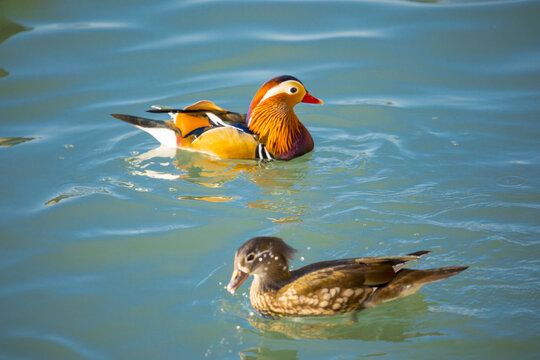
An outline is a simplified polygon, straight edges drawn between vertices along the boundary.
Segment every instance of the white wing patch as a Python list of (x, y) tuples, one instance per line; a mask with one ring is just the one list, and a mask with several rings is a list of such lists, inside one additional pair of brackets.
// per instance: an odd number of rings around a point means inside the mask
[(211, 112), (206, 112), (206, 114), (212, 123), (216, 125), (217, 126), (230, 127), (234, 127), (226, 123), (219, 117), (213, 113)]
[(135, 126), (138, 128), (150, 134), (163, 145), (168, 147), (172, 147), (177, 148), (177, 135), (173, 130), (165, 128), (146, 128), (139, 126)]

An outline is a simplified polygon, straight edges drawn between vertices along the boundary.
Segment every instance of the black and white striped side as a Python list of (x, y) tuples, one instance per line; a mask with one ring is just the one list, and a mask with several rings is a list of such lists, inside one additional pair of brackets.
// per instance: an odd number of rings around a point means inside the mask
[(257, 146), (256, 151), (255, 158), (259, 160), (265, 160), (269, 161), (274, 160), (274, 158), (270, 152), (266, 149), (265, 144), (262, 144), (262, 143)]

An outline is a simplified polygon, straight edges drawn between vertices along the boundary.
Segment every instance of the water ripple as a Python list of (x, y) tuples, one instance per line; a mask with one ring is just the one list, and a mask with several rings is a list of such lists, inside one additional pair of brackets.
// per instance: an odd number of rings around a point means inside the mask
[(132, 46), (126, 47), (121, 50), (123, 52), (136, 52), (144, 50), (155, 50), (201, 43), (206, 43), (213, 39), (213, 31), (202, 31), (200, 32), (193, 32), (186, 34), (177, 34), (156, 40), (145, 42)]
[(388, 35), (387, 31), (371, 29), (369, 30), (352, 30), (332, 31), (317, 33), (311, 32), (302, 34), (296, 33), (288, 33), (273, 31), (262, 31), (253, 33), (252, 35), (255, 39), (276, 41), (285, 42), (304, 42), (326, 40), (346, 39), (355, 38), (382, 38)]
[(88, 238), (93, 238), (105, 236), (131, 236), (152, 234), (161, 233), (166, 233), (172, 231), (191, 228), (196, 226), (196, 224), (188, 224), (174, 223), (172, 224), (144, 225), (140, 227), (136, 227), (112, 229), (104, 229), (106, 228), (98, 229), (93, 229), (87, 232), (81, 232), (79, 236), (81, 239)]
[(131, 25), (127, 23), (117, 22), (86, 22), (82, 23), (78, 22), (66, 22), (62, 23), (50, 23), (36, 26), (32, 29), (37, 32), (50, 32), (55, 31), (78, 30), (106, 30), (131, 27)]
[(45, 353), (51, 354), (53, 353), (60, 358), (68, 358), (101, 359), (104, 357), (92, 349), (65, 335), (54, 334), (52, 333), (43, 334), (36, 331), (22, 330), (18, 331), (11, 331), (9, 338), (9, 342), (20, 343), (23, 348), (32, 349), (38, 352), (40, 348)]

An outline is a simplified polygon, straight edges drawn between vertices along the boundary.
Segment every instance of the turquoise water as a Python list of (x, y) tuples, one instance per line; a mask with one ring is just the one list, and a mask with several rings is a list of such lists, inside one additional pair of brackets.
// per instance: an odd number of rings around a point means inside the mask
[[(423, 359), (444, 358), (494, 359), (539, 358), (540, 112), (540, 3), (536, 1), (173, 1), (19, 0), (0, 3), (0, 165), (0, 359), (361, 359)], [(234, 252), (249, 237), (271, 234), (282, 237), (299, 250), (294, 267), (320, 260), (356, 256), (397, 255), (424, 249), (434, 252), (415, 267), (471, 265), (467, 271), (445, 281), (426, 286), (416, 294), (361, 313), (357, 324), (349, 324), (347, 317), (270, 321), (252, 314), (245, 284), (233, 297), (223, 289), (230, 277)], [(324, 106), (299, 105), (296, 112), (315, 137), (316, 151), (293, 161), (261, 165), (245, 161), (221, 161), (197, 154), (162, 150), (152, 137), (109, 116), (110, 112), (140, 115), (152, 104), (184, 106), (205, 98), (233, 111), (245, 111), (255, 91), (266, 80), (281, 73), (298, 76), (313, 95), (326, 101)]]

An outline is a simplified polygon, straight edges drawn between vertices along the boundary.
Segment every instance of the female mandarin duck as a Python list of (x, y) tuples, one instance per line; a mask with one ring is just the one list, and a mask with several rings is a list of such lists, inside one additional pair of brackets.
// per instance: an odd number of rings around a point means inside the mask
[(208, 101), (200, 101), (183, 109), (170, 109), (160, 108), (148, 111), (156, 113), (169, 113), (173, 119), (168, 121), (160, 121), (120, 114), (111, 114), (117, 118), (127, 122), (149, 133), (164, 145), (210, 154), (221, 158), (238, 159), (260, 159), (269, 160), (273, 159), (288, 160), (302, 155), (312, 150), (314, 146), (312, 137), (293, 111), (294, 106), (300, 102), (318, 104), (323, 102), (309, 94), (299, 80), (292, 76), (284, 75), (272, 79), (265, 83), (254, 96), (247, 115), (227, 111)]
[(226, 289), (232, 293), (251, 275), (255, 276), (250, 291), (250, 300), (253, 307), (262, 315), (272, 318), (290, 316), (338, 314), (374, 306), (378, 304), (412, 294), (425, 284), (447, 278), (467, 269), (467, 267), (446, 267), (423, 270), (403, 269), (409, 263), (430, 252), (421, 251), (407, 255), (392, 257), (375, 257), (355, 258), (325, 261), (311, 264), (294, 271), (289, 271), (289, 263), (296, 250), (285, 243), (282, 239), (274, 237), (257, 237), (249, 240), (240, 247), (235, 255), (233, 275)]

